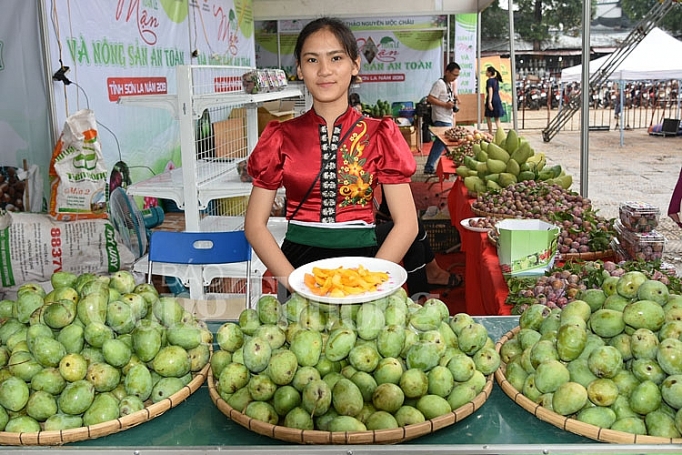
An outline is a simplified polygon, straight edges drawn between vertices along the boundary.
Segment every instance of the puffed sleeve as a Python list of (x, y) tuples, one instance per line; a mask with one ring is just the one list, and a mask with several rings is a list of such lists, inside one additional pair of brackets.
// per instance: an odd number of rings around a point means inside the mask
[(270, 190), (276, 190), (282, 186), (283, 176), (283, 166), (282, 151), (283, 134), (280, 121), (271, 121), (266, 126), (248, 159), (247, 166), (247, 170), (253, 181), (253, 185), (259, 187)]
[(379, 184), (392, 184), (407, 183), (411, 182), (411, 176), (416, 172), (416, 162), (413, 155), (398, 126), (392, 119), (386, 118), (381, 121), (377, 133), (377, 148), (380, 155), (378, 177)]

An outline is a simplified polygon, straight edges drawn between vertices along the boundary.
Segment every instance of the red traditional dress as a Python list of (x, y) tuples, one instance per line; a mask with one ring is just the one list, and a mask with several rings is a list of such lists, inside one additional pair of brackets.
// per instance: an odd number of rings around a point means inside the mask
[(342, 249), (376, 247), (373, 204), (374, 190), (378, 184), (392, 184), (409, 183), (416, 168), (415, 160), (396, 123), (391, 119), (360, 118), (360, 114), (354, 109), (349, 109), (336, 120), (333, 131), (329, 132), (324, 119), (311, 110), (301, 116), (285, 122), (269, 122), (248, 160), (248, 170), (255, 186), (273, 190), (284, 186), (287, 200), (286, 217), (290, 221), (285, 240), (296, 244), (325, 249)]

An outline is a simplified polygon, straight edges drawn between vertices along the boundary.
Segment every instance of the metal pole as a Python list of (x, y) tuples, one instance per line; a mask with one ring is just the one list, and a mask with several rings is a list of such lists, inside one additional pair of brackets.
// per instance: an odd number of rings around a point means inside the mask
[(580, 194), (584, 197), (588, 197), (588, 174), (589, 152), (589, 96), (590, 86), (589, 82), (590, 78), (590, 31), (591, 9), (591, 2), (583, 2), (583, 41), (582, 63), (581, 96), (582, 100), (581, 107), (581, 139), (580, 143), (581, 149), (580, 180)]
[(625, 106), (623, 106), (623, 99), (625, 98), (623, 95), (625, 91), (624, 84), (625, 86), (625, 81), (619, 78), (618, 83), (618, 101), (620, 104), (620, 112), (618, 118), (618, 125), (620, 125), (620, 146), (625, 145), (625, 127), (623, 124), (625, 120)]
[(513, 11), (513, 0), (508, 0), (509, 28), (510, 56), (510, 73), (512, 92), (512, 109), (513, 113), (512, 118), (514, 130), (518, 130), (517, 109), (516, 81), (515, 62), (514, 28)]
[(481, 60), (481, 15), (480, 11), (477, 15), (477, 52), (476, 77), (477, 85), (475, 93), (477, 109), (476, 126), (479, 130), (482, 128), (481, 119), (482, 116), (480, 98), (482, 91), (482, 86), (480, 66)]

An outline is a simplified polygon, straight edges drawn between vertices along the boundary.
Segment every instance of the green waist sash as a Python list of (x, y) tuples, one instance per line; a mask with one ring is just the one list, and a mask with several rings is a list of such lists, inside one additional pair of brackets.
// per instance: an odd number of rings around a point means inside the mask
[(323, 228), (290, 223), (289, 222), (285, 239), (295, 243), (317, 247), (328, 248), (358, 248), (378, 245), (374, 227), (350, 228)]

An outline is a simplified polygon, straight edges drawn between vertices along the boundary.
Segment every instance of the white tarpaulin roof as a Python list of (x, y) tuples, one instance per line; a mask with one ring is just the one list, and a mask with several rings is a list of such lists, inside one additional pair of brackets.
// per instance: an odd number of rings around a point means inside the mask
[[(614, 80), (645, 80), (668, 79), (682, 79), (682, 58), (678, 57), (682, 54), (682, 42), (656, 27), (649, 32), (646, 36), (612, 73), (609, 79)], [(582, 64), (561, 70), (561, 83), (577, 82), (581, 80)], [(602, 66), (609, 57), (608, 55), (589, 62), (590, 76)]]

